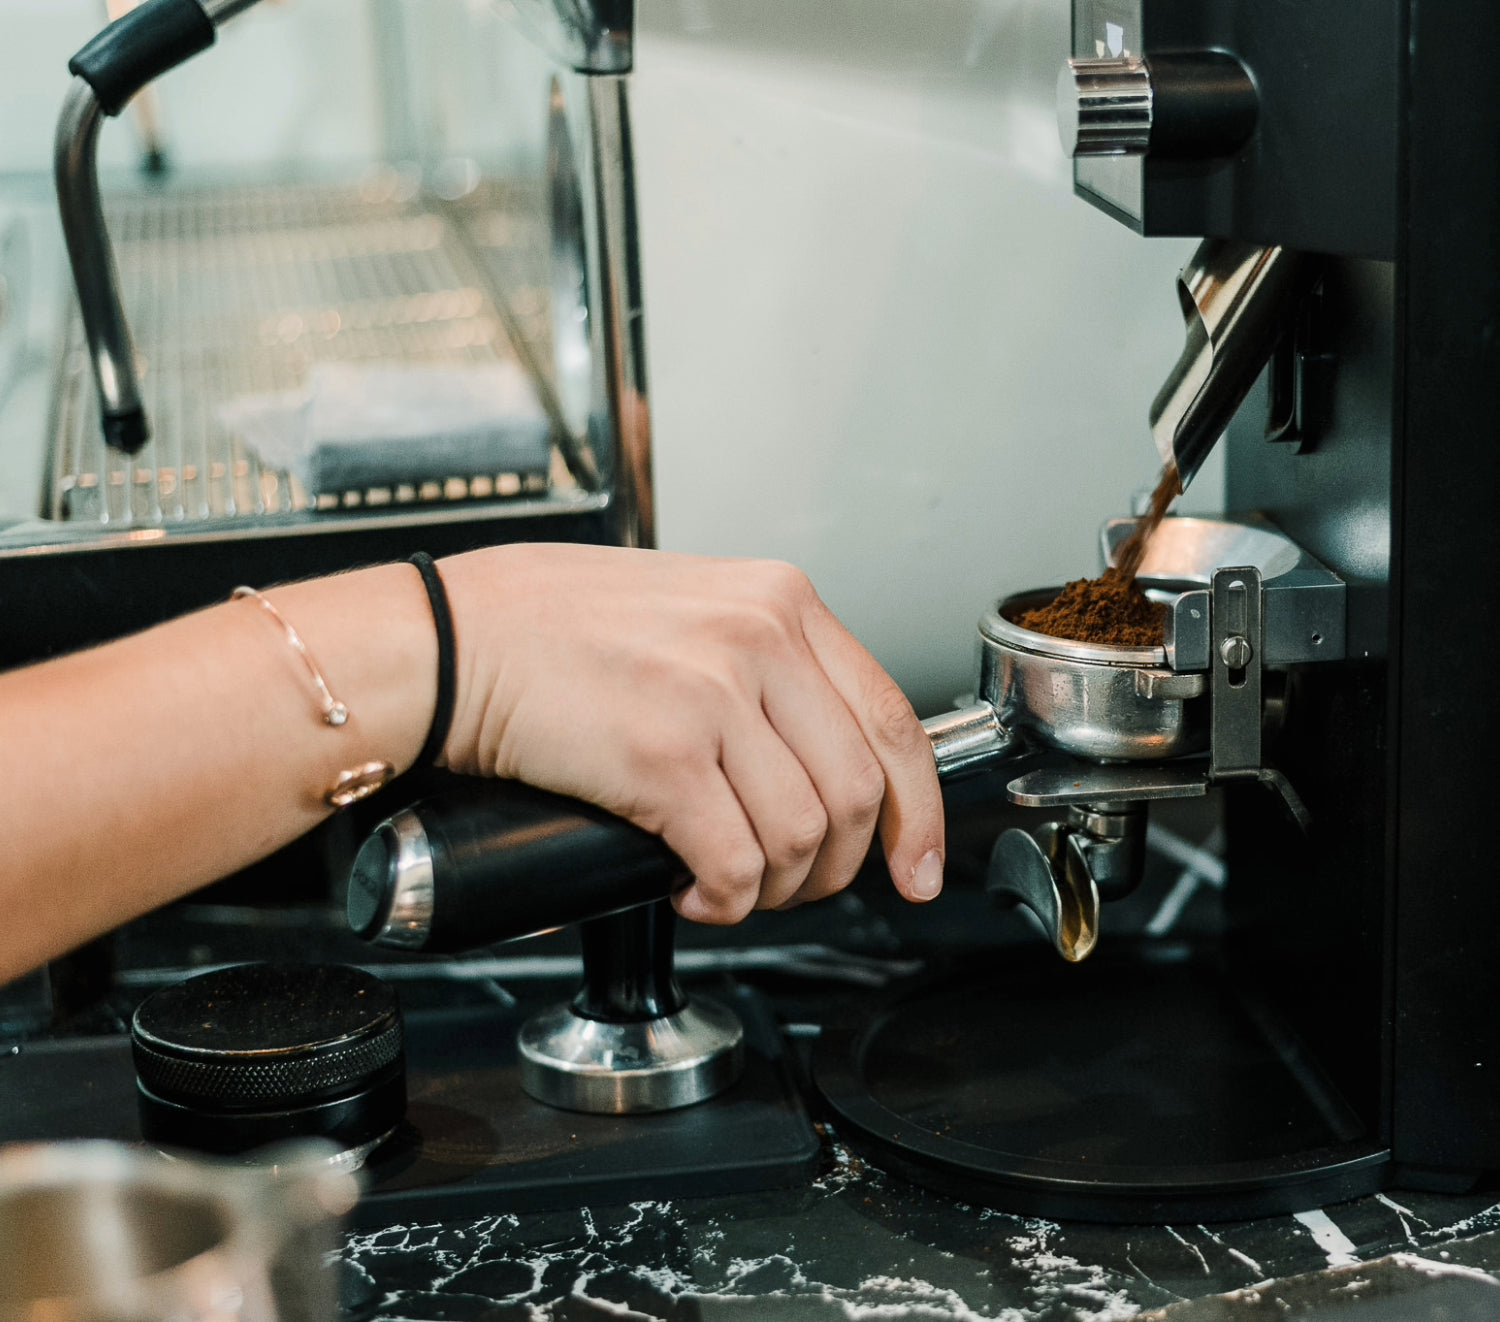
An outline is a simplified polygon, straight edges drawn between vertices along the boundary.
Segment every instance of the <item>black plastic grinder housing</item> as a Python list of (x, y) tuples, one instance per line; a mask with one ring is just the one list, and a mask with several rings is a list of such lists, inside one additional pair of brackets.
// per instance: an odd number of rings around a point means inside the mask
[(404, 1040), (399, 1006), (391, 988), (369, 973), (344, 965), (257, 963), (217, 969), (155, 992), (138, 1007), (131, 1024), (142, 1136), (155, 1145), (229, 1155), (292, 1138), (315, 1137), (330, 1139), (346, 1151), (367, 1150), (398, 1126), (406, 1109)]

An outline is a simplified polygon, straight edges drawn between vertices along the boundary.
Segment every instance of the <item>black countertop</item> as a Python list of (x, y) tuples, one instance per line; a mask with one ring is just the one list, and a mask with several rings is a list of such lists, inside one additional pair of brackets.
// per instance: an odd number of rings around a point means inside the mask
[(1185, 1319), (1314, 1317), (1454, 1319), (1500, 1318), (1500, 1196), (1382, 1195), (1335, 1207), (1246, 1223), (1146, 1227), (1092, 1226), (1018, 1217), (931, 1194), (870, 1168), (827, 1133), (821, 1175), (803, 1190), (490, 1217), (427, 1225), (402, 1225), (349, 1235), (345, 1253), (356, 1314), (375, 1319), (508, 1320), (614, 1318), (685, 1320), (716, 1317), (815, 1319), (1003, 1319), (1007, 1322), (1100, 1322), (1143, 1315)]
[[(1352, 1320), (1500, 1318), (1500, 1214), (1500, 1188), (1459, 1195), (1395, 1192), (1253, 1221), (1145, 1226), (1093, 1225), (1020, 1216), (918, 1187), (865, 1161), (805, 1092), (821, 1146), (812, 1171), (771, 1192), (724, 1193), (699, 1183), (692, 1198), (644, 1194), (580, 1208), (563, 1187), (545, 1210), (522, 1211), (497, 1192), (492, 1210), (469, 1203), (463, 1214), (363, 1215), (345, 1239), (346, 1303), (351, 1322), (606, 1318), (962, 1319), (1280, 1318), (1349, 1316)], [(755, 986), (782, 1026), (793, 1076), (806, 1089), (806, 1055), (828, 1015), (866, 1003), (881, 984), (923, 965), (941, 968), (957, 949), (1004, 951), (1038, 941), (1018, 916), (989, 914), (979, 894), (974, 858), (950, 844), (950, 891), (939, 904), (917, 911), (893, 902), (882, 878), (865, 878), (851, 895), (790, 915), (759, 915), (733, 932), (687, 931), (685, 964)], [(115, 992), (69, 1029), (101, 1044), (122, 1031), (131, 1006), (148, 988), (219, 961), (271, 957), (359, 960), (395, 979), (413, 1019), (460, 994), (469, 1005), (561, 990), (575, 950), (567, 934), (425, 968), (363, 948), (316, 909), (246, 908), (236, 897), (209, 896), (133, 926), (120, 939)], [(1158, 847), (1142, 892), (1109, 908), (1106, 942), (1142, 933), (1159, 940), (1191, 939), (1217, 921), (1213, 872)], [(1182, 842), (1211, 836), (1212, 822), (1160, 815)], [(12, 1051), (32, 1049), (24, 1033)]]

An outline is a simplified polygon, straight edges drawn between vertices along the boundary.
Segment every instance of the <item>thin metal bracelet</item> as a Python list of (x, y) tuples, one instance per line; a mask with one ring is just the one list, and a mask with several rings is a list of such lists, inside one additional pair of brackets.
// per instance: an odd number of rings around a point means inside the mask
[(268, 599), (255, 589), (247, 586), (239, 586), (232, 591), (231, 599), (251, 599), (267, 612), (281, 626), (287, 641), (301, 659), (318, 692), (322, 717), (327, 726), (338, 727), (344, 725), (349, 718), (349, 711), (345, 704), (333, 697), (321, 672), (300, 636)]
[[(331, 727), (342, 727), (349, 719), (350, 714), (346, 705), (333, 697), (321, 672), (300, 636), (267, 598), (253, 588), (241, 586), (232, 590), (231, 599), (251, 599), (270, 614), (283, 631), (287, 641), (303, 662), (317, 690), (323, 721)], [(374, 760), (340, 772), (333, 785), (323, 796), (324, 803), (333, 808), (342, 808), (368, 797), (389, 782), (395, 776), (395, 767), (387, 760)]]

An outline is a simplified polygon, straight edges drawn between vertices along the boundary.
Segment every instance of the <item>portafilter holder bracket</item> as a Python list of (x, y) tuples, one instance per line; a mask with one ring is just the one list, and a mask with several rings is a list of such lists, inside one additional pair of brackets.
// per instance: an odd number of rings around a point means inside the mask
[[(1088, 956), (1097, 940), (1099, 901), (1126, 895), (1138, 885), (1144, 862), (1145, 804), (1154, 799), (1203, 796), (1212, 784), (1255, 779), (1278, 793), (1293, 817), (1306, 827), (1307, 809), (1285, 777), (1265, 763), (1262, 748), (1263, 673), (1268, 668), (1344, 657), (1345, 583), (1270, 524), (1259, 520), (1178, 519), (1165, 520), (1154, 536), (1140, 574), (1144, 587), (1167, 607), (1164, 644), (1155, 648), (1097, 646), (1035, 634), (1014, 622), (1026, 609), (1050, 601), (1055, 589), (1018, 594), (998, 603), (981, 619), (980, 703), (926, 722), (941, 773), (950, 776), (1002, 766), (1029, 746), (1066, 754), (1070, 761), (1025, 772), (1007, 785), (1007, 797), (1020, 806), (1066, 810), (1067, 819), (1002, 834), (991, 857), (988, 886), (994, 896), (1027, 906), (1037, 917), (1060, 955), (1072, 962)], [(1134, 520), (1113, 520), (1102, 531), (1107, 564), (1134, 527)]]

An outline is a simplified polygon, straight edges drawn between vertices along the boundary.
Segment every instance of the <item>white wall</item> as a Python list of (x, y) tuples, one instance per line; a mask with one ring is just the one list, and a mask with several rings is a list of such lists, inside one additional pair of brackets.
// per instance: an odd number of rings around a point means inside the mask
[[(315, 166), (370, 159), (379, 149), (378, 81), (373, 61), (369, 0), (286, 0), (279, 4), (265, 4), (235, 20), (220, 35), (218, 49), (165, 75), (157, 84), (174, 161), (188, 168)], [(70, 78), (66, 62), (106, 22), (104, 0), (0, 0), (0, 171), (48, 171), (51, 166), (52, 129)], [(100, 158), (103, 168), (133, 166), (139, 145), (129, 125), (109, 126), (101, 137)]]
[[(1158, 462), (1145, 420), (1148, 404), (1183, 343), (1172, 279), (1192, 244), (1142, 240), (1074, 197), (1052, 118), (1054, 72), (1067, 53), (1067, 6), (1045, 0), (834, 0), (643, 0), (635, 93), (661, 544), (677, 549), (786, 558), (806, 568), (830, 604), (926, 710), (973, 686), (973, 622), (994, 595), (1097, 572), (1096, 528), (1154, 482)], [(1190, 494), (1200, 508), (1220, 506), (1222, 475), (1206, 470)]]

